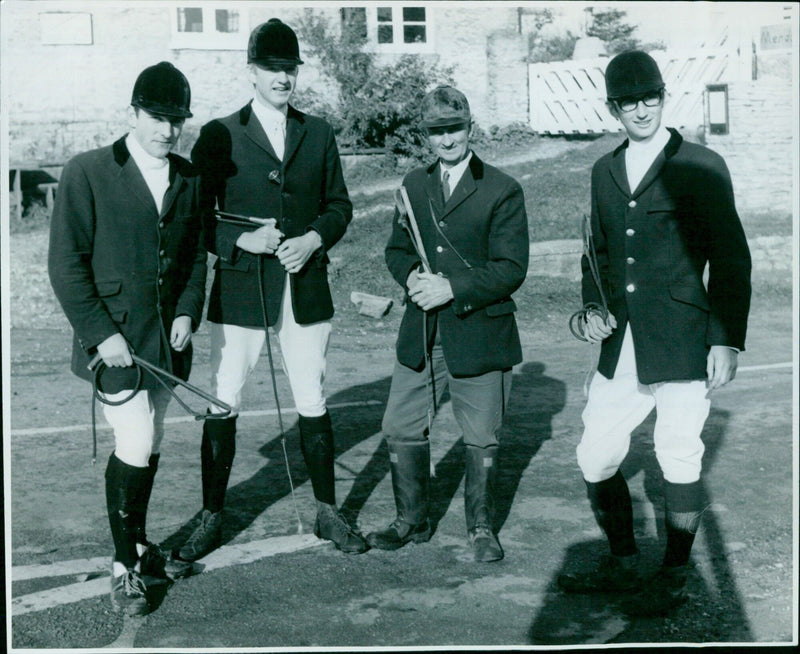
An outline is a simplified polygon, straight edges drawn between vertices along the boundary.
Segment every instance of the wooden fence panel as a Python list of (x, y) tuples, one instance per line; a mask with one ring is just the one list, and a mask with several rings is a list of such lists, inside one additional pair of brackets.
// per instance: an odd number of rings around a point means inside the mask
[[(535, 132), (547, 134), (582, 134), (621, 131), (622, 127), (609, 113), (605, 103), (605, 88), (604, 73), (609, 57), (595, 59), (529, 64), (530, 113), (530, 125)], [(704, 96), (706, 84), (732, 80), (738, 69), (734, 52), (726, 50), (704, 49), (689, 53), (652, 52), (652, 56), (658, 63), (667, 88), (668, 96), (664, 111), (663, 124), (684, 129), (696, 129), (704, 124)]]

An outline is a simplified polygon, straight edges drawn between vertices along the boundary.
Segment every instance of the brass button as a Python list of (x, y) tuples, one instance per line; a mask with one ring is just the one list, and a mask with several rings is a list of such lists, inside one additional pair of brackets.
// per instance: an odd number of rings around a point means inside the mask
[(626, 291), (629, 293), (633, 293), (635, 290), (635, 285), (631, 283), (626, 286)]
[(628, 204), (628, 205), (630, 208), (634, 208), (637, 206), (637, 202), (635, 200), (631, 200)]
[(626, 231), (626, 235), (631, 236), (632, 236), (635, 234), (635, 230), (631, 228), (628, 228)]
[(626, 260), (628, 264), (632, 264), (635, 263), (635, 259), (632, 257), (628, 257)]
[(437, 252), (439, 253), (443, 252), (444, 248), (441, 246), (437, 246), (436, 249)]

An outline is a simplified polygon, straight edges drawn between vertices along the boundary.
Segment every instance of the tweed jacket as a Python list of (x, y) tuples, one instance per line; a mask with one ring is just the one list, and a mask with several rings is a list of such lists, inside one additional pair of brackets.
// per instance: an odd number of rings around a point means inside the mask
[[(628, 141), (597, 161), (592, 170), (591, 197), (591, 222), (602, 283), (612, 313), (617, 319), (617, 329), (603, 342), (597, 371), (609, 378), (613, 378), (627, 323), (631, 326), (639, 381), (645, 383), (706, 378), (706, 359), (710, 345), (725, 345), (743, 350), (749, 309), (751, 260), (747, 241), (736, 210), (730, 175), (722, 157), (701, 145), (685, 142), (677, 131), (670, 129), (671, 138), (635, 190), (629, 190), (625, 166), (625, 151)], [(584, 254), (582, 289), (584, 302), (599, 302), (599, 294)], [(704, 284), (706, 265), (709, 280)]]
[[(197, 173), (189, 162), (177, 155), (169, 154), (169, 183), (160, 214), (145, 181), (122, 137), (112, 145), (81, 154), (69, 161), (62, 172), (51, 221), (48, 267), (52, 287), (74, 331), (72, 371), (81, 378), (91, 379), (87, 366), (102, 341), (120, 331), (138, 356), (187, 380), (192, 356), (191, 344), (180, 354), (169, 347), (169, 335), (173, 319), (179, 315), (191, 316), (193, 330), (200, 324), (205, 297), (206, 253), (202, 246)], [(101, 390), (111, 393), (133, 388), (137, 381), (135, 368), (107, 368), (100, 378)], [(142, 388), (154, 388), (157, 383), (151, 375), (143, 374)]]
[[(280, 161), (250, 104), (224, 118), (213, 120), (204, 126), (192, 151), (192, 158), (201, 173), (201, 193), (207, 248), (218, 257), (209, 303), (208, 316), (209, 321), (249, 327), (263, 326), (258, 270), (258, 256), (239, 249), (234, 243), (246, 228), (217, 222), (214, 217), (214, 209), (241, 215), (276, 219), (278, 228), (289, 238), (300, 236), (313, 229), (319, 233), (323, 245), (299, 272), (291, 275), (292, 304), (296, 321), (301, 325), (331, 319), (334, 310), (327, 278), (328, 251), (342, 238), (352, 217), (352, 206), (344, 182), (340, 160), (332, 128), (327, 122), (288, 107), (284, 161)], [(261, 255), (268, 322), (274, 324), (279, 314), (286, 272), (275, 255)]]
[[(451, 283), (454, 300), (429, 312), (427, 346), (431, 344), (433, 327), (438, 325), (443, 352), (449, 372), (455, 376), (472, 376), (509, 368), (522, 360), (521, 345), (514, 315), (516, 307), (511, 295), (524, 281), (528, 267), (529, 247), (527, 219), (522, 188), (514, 179), (482, 161), (473, 153), (467, 169), (444, 205), (438, 163), (416, 169), (407, 174), (404, 181), (432, 270), (446, 277)], [(423, 313), (414, 302), (408, 300), (397, 339), (396, 352), (400, 363), (415, 370), (423, 370), (426, 344), (423, 338)], [(396, 210), (391, 235), (385, 250), (386, 263), (394, 279), (405, 289), (408, 274), (421, 264), (409, 236), (398, 220), (399, 214)]]

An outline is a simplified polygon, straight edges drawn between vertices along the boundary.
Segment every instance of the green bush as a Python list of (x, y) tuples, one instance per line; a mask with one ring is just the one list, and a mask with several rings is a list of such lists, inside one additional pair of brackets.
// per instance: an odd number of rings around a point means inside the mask
[(335, 84), (337, 91), (332, 101), (318, 93), (307, 91), (298, 96), (298, 105), (329, 120), (336, 131), (340, 147), (353, 150), (377, 148), (384, 149), (390, 167), (407, 158), (418, 160), (427, 153), (424, 137), (416, 127), (421, 100), (428, 90), (440, 84), (452, 84), (452, 70), (414, 55), (404, 55), (390, 63), (380, 64), (375, 54), (365, 51), (366, 35), (356, 26), (343, 22), (341, 31), (335, 30), (325, 16), (306, 8), (298, 26), (298, 32), (311, 56), (316, 59), (322, 72)]

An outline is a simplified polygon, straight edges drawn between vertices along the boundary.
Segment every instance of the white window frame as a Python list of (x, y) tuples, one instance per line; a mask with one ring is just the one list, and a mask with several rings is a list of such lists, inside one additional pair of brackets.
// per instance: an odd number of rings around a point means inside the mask
[[(235, 4), (216, 3), (210, 4), (200, 1), (185, 0), (170, 5), (170, 49), (242, 50), (246, 50), (250, 32), (248, 8)], [(182, 8), (195, 8), (202, 9), (203, 21), (203, 32), (179, 32), (178, 27), (178, 11)], [(215, 11), (219, 9), (237, 11), (239, 15), (239, 31), (235, 33), (218, 33), (215, 28), (216, 22)]]
[[(428, 53), (434, 51), (433, 37), (434, 33), (433, 8), (430, 3), (411, 0), (404, 2), (384, 2), (377, 0), (366, 6), (366, 15), (368, 35), (367, 50), (378, 53)], [(403, 7), (421, 7), (425, 9), (425, 22), (415, 24), (425, 24), (426, 43), (403, 43), (404, 26), (403, 15)], [(392, 8), (393, 43), (378, 43), (378, 27), (382, 24), (388, 24), (388, 22), (378, 22), (378, 8)]]

